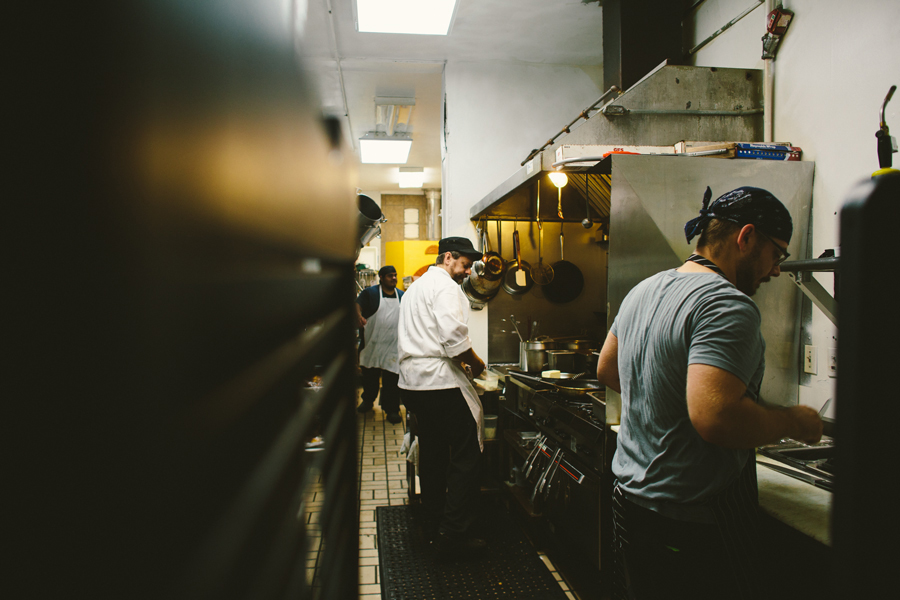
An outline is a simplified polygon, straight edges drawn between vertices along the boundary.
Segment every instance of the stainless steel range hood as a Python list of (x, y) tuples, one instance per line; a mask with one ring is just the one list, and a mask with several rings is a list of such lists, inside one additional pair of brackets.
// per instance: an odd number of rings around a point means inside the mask
[[(758, 70), (679, 66), (668, 65), (664, 63), (573, 131), (526, 163), (470, 209), (471, 220), (537, 220), (536, 204), (538, 185), (540, 185), (541, 221), (579, 221), (585, 217), (585, 187), (594, 218), (605, 221), (609, 219), (609, 164), (593, 161), (562, 166), (570, 177), (569, 184), (562, 188), (562, 220), (557, 215), (558, 191), (546, 176), (561, 157), (580, 151), (590, 156), (617, 146), (656, 146), (658, 154), (682, 140), (723, 141), (759, 141), (762, 137), (762, 72)], [(560, 122), (565, 122), (568, 115), (560, 115)], [(680, 157), (671, 160), (691, 160)]]

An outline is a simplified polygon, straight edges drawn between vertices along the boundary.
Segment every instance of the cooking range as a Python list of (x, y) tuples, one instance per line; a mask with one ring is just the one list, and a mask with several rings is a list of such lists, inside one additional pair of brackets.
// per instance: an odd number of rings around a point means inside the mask
[(565, 456), (574, 456), (598, 475), (604, 470), (604, 416), (603, 391), (570, 396), (537, 378), (510, 369), (506, 396), (510, 404), (515, 396), (515, 408), (521, 416), (534, 423), (537, 429), (548, 438), (550, 445), (564, 449)]
[(603, 390), (579, 393), (565, 392), (552, 384), (513, 368), (507, 368), (503, 401), (507, 415), (505, 439), (509, 447), (510, 487), (513, 494), (528, 513), (536, 519), (550, 543), (558, 546), (565, 557), (558, 555), (554, 560), (568, 560), (573, 563), (570, 572), (591, 578), (599, 577), (601, 553), (601, 524), (601, 507), (604, 487), (605, 453), (605, 409)]

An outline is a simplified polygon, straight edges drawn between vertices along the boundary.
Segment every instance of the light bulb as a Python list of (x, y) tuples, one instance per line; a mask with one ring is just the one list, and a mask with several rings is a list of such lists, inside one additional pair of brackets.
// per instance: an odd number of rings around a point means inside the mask
[(552, 182), (556, 187), (560, 188), (564, 187), (567, 183), (568, 179), (566, 174), (561, 172), (550, 172), (549, 176)]

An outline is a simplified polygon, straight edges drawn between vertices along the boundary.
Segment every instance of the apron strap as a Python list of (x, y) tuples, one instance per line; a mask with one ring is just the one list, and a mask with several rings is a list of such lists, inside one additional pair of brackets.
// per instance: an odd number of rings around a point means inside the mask
[(722, 491), (709, 499), (709, 506), (715, 519), (728, 555), (734, 578), (738, 582), (742, 600), (760, 599), (760, 591), (757, 580), (759, 575), (758, 562), (761, 544), (760, 536), (761, 520), (758, 501), (758, 487), (755, 456), (751, 454), (737, 479)]
[(693, 252), (684, 262), (693, 262), (700, 265), (710, 269), (724, 278), (728, 279), (727, 278), (724, 273), (717, 265), (707, 258), (699, 255)]

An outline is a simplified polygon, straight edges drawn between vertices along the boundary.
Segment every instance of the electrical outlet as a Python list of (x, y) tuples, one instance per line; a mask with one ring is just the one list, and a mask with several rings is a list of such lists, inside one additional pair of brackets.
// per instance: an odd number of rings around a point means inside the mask
[(808, 345), (804, 345), (804, 372), (813, 375), (817, 374), (817, 359), (816, 346)]
[(829, 348), (828, 371), (829, 377), (835, 378), (837, 375), (837, 348)]

